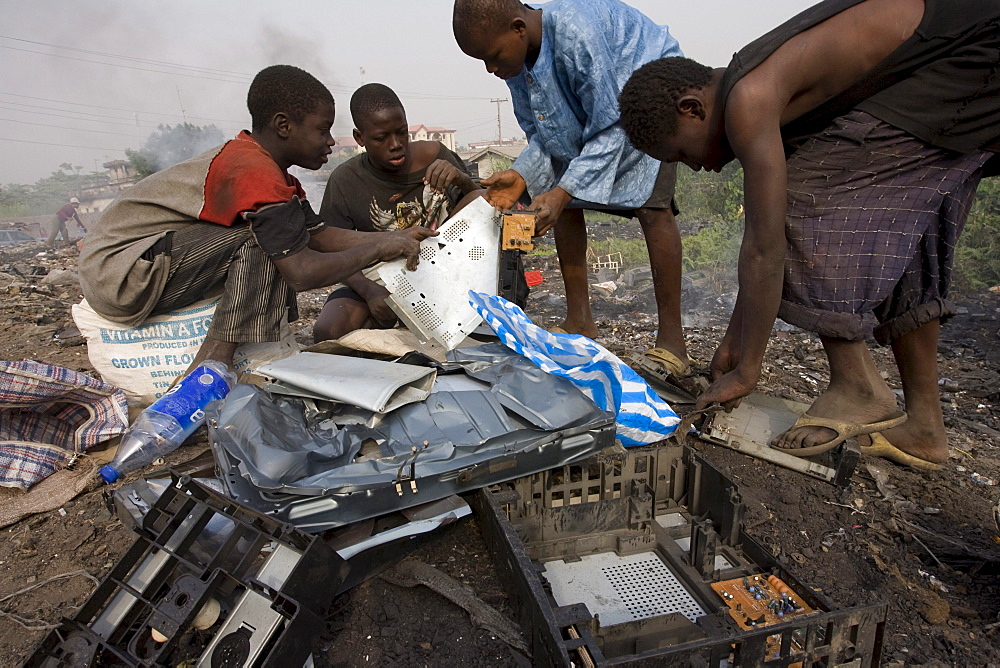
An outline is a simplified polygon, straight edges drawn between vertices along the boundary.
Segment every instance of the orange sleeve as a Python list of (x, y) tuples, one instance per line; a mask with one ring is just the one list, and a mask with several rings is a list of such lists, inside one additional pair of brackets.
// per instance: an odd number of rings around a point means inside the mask
[(290, 201), (296, 195), (301, 199), (305, 199), (305, 194), (298, 180), (281, 170), (270, 154), (245, 133), (241, 133), (236, 139), (228, 142), (213, 160), (206, 175), (204, 204), (199, 219), (229, 227), (241, 221), (243, 212), (254, 211), (265, 205)]

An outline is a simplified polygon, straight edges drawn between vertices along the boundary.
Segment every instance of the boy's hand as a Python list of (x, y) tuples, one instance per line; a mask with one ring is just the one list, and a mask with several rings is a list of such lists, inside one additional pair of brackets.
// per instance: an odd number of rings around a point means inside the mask
[(537, 211), (537, 215), (534, 236), (542, 236), (557, 222), (565, 207), (572, 199), (571, 195), (560, 187), (556, 187), (551, 190), (538, 196), (532, 200), (529, 208)]
[(425, 172), (424, 183), (433, 189), (442, 192), (453, 186), (461, 186), (463, 180), (470, 178), (461, 172), (455, 165), (448, 161), (443, 159), (437, 159), (429, 165)]
[(488, 188), (484, 196), (491, 205), (500, 209), (512, 209), (527, 187), (523, 178), (517, 171), (507, 169), (496, 173), (481, 181), (480, 185)]
[(364, 296), (367, 305), (372, 317), (381, 322), (388, 322), (396, 320), (397, 316), (387, 304), (385, 300), (390, 294), (388, 290), (383, 286), (375, 284), (370, 292)]
[(416, 226), (402, 231), (386, 232), (380, 241), (380, 251), (379, 260), (388, 261), (403, 255), (407, 258), (406, 268), (411, 271), (415, 270), (419, 262), (420, 243), (423, 239), (433, 236), (437, 236), (438, 232), (424, 227)]
[(752, 392), (756, 387), (756, 380), (751, 381), (743, 377), (738, 369), (724, 375), (710, 385), (708, 389), (698, 397), (695, 410), (700, 410), (714, 403), (720, 403), (728, 413), (740, 405), (741, 400)]

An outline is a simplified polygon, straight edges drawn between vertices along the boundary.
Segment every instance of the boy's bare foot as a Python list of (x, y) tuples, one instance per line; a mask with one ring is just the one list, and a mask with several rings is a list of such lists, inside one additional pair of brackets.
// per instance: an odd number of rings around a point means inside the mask
[(588, 323), (574, 322), (567, 318), (560, 326), (564, 330), (570, 334), (580, 334), (592, 339), (596, 339), (600, 334), (599, 329), (593, 321)]
[[(896, 397), (882, 378), (865, 343), (823, 338), (824, 347), (830, 363), (831, 381), (826, 391), (811, 405), (806, 414), (813, 417), (834, 419), (845, 423), (868, 424), (885, 420), (897, 412)], [(838, 436), (834, 430), (825, 427), (809, 426), (790, 429), (773, 440), (771, 445), (778, 448), (791, 449), (811, 447), (826, 443)]]
[[(807, 411), (806, 416), (835, 419), (847, 423), (868, 424), (885, 420), (898, 411), (895, 396), (883, 382), (884, 392), (871, 392), (862, 396), (852, 393), (843, 392), (832, 386), (817, 399)], [(776, 448), (789, 449), (812, 447), (828, 442), (838, 436), (836, 431), (823, 427), (810, 426), (790, 429), (774, 439), (771, 445)]]
[[(945, 461), (949, 456), (947, 436), (943, 427), (936, 429), (934, 425), (924, 424), (921, 413), (911, 414), (908, 421), (898, 427), (880, 432), (885, 439), (894, 446), (905, 453), (929, 462), (938, 463)], [(862, 436), (858, 439), (862, 446), (870, 445), (871, 441), (870, 437)]]

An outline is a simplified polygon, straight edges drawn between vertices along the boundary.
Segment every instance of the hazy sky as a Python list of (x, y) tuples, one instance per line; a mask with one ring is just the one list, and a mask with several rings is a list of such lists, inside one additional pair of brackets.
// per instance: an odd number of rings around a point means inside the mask
[[(251, 0), (173, 0), (153, 2), (130, 0), (0, 0), (0, 167), (0, 183), (31, 183), (68, 162), (90, 172), (107, 160), (124, 158), (123, 148), (135, 148), (160, 123), (216, 124), (229, 136), (250, 125), (244, 97), (253, 75), (268, 64), (283, 63), (303, 67), (329, 86), (339, 106), (335, 135), (349, 135), (352, 127), (348, 109), (349, 96), (361, 83), (382, 82), (394, 88), (404, 103), (410, 124), (440, 125), (457, 130), (459, 144), (497, 137), (497, 106), (489, 99), (507, 97), (506, 85), (457, 48), (451, 30), (451, 0), (289, 0), (282, 2)], [(666, 0), (629, 0), (657, 23), (668, 25), (687, 56), (713, 66), (725, 66), (735, 50), (811, 4), (816, 0), (701, 0), (695, 3)], [(508, 103), (501, 104), (504, 137), (521, 136)]]

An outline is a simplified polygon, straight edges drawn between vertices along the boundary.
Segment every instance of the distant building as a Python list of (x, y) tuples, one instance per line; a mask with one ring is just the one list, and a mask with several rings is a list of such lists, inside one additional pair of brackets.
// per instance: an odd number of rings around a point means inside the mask
[(335, 145), (332, 149), (332, 156), (352, 156), (364, 151), (363, 147), (358, 145), (353, 136), (347, 136), (341, 137), (334, 137), (335, 141)]
[(496, 172), (508, 169), (514, 161), (526, 147), (526, 143), (517, 145), (497, 146), (490, 146), (477, 150), (464, 151), (459, 154), (468, 167), (473, 177), (486, 178)]
[(493, 140), (488, 140), (476, 142), (469, 142), (468, 147), (469, 151), (474, 151), (493, 146), (526, 146), (527, 142), (522, 139), (509, 138), (501, 141)]
[(408, 130), (411, 141), (421, 141), (426, 140), (435, 141), (439, 141), (452, 151), (456, 151), (455, 136), (455, 130), (432, 126), (420, 125), (409, 126)]
[[(455, 151), (455, 130), (432, 126), (421, 125), (408, 126), (409, 141), (439, 141), (451, 150)], [(353, 136), (334, 137), (336, 143), (333, 149), (333, 156), (352, 156), (364, 151), (364, 148), (358, 145)]]
[(131, 163), (124, 160), (114, 160), (102, 164), (107, 171), (106, 180), (81, 189), (76, 195), (81, 203), (79, 210), (80, 214), (102, 212), (119, 194), (133, 185), (140, 179), (133, 173)]

